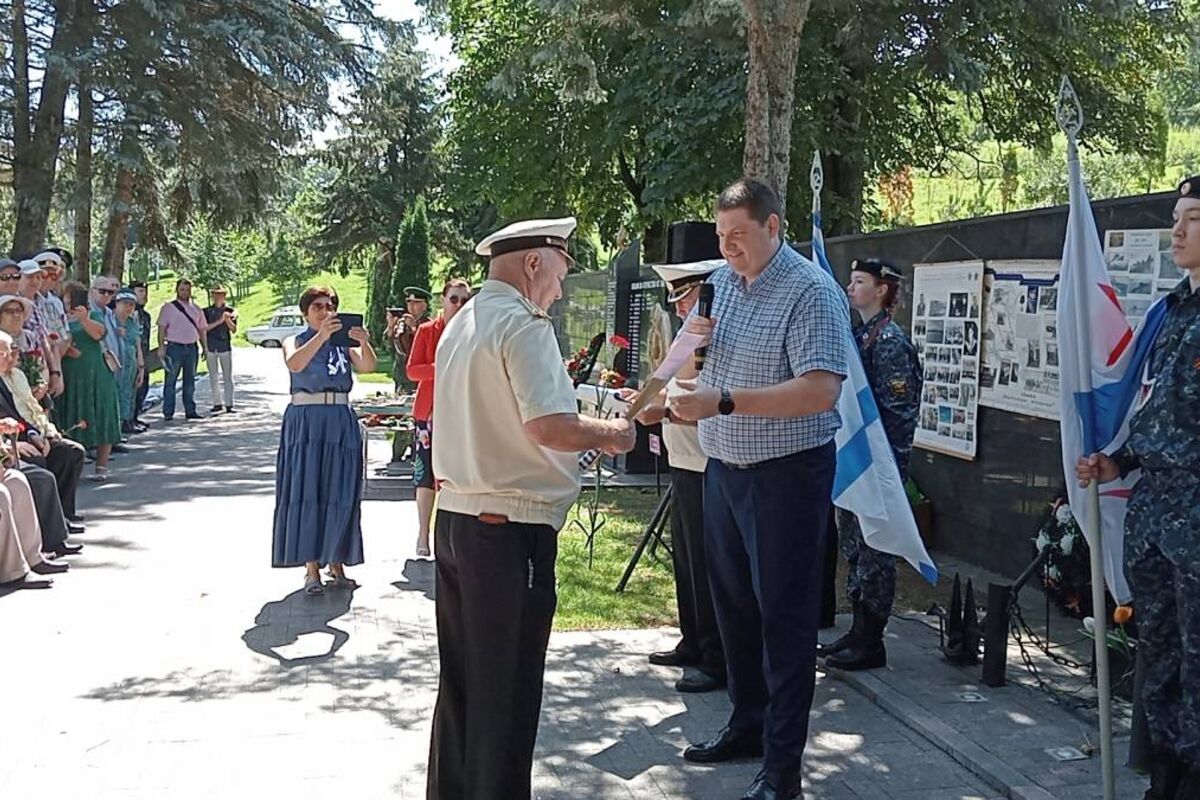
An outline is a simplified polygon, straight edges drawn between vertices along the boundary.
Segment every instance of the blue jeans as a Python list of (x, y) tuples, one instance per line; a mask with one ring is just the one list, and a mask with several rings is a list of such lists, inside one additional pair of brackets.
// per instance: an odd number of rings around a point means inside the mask
[(732, 468), (710, 457), (704, 482), (703, 519), (710, 582), (718, 626), (727, 662), (728, 689), (733, 708), (728, 726), (737, 732), (764, 736), (764, 767), (780, 771), (799, 770), (808, 731), (808, 719), (814, 692), (817, 630), (822, 585), (823, 557), (835, 466), (835, 445), (831, 443), (745, 469)]
[(164, 365), (165, 376), (163, 394), (163, 413), (165, 419), (171, 419), (175, 412), (175, 396), (177, 379), (182, 370), (183, 382), (182, 393), (185, 413), (190, 417), (197, 414), (194, 398), (195, 384), (198, 362), (198, 345), (191, 344), (167, 343)]

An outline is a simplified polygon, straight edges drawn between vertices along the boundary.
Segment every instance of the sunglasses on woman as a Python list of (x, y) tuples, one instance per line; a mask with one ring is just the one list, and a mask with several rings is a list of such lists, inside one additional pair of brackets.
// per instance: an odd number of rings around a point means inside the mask
[(446, 301), (451, 304), (455, 305), (459, 305), (465, 303), (469, 298), (468, 296), (456, 295), (450, 295), (446, 297)]

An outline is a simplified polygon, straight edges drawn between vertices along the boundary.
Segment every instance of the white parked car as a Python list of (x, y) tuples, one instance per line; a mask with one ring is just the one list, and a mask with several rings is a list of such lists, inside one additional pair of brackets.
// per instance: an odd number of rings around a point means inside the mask
[(274, 348), (281, 348), (284, 340), (305, 330), (307, 326), (298, 306), (290, 306), (275, 310), (268, 324), (251, 327), (246, 332), (246, 338), (251, 344)]

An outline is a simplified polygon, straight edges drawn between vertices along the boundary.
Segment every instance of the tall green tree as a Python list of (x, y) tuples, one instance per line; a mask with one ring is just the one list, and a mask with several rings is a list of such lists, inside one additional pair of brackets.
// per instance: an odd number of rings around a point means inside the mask
[[(1, 11), (13, 40), (13, 69), (0, 72), (0, 101), (13, 104), (15, 122), (11, 132), (17, 212), (14, 247), (22, 251), (41, 242), (46, 233), (70, 86), (82, 82), (86, 94), (79, 109), (94, 111), (94, 138), (115, 166), (105, 236), (105, 269), (119, 275), (131, 212), (144, 199), (156, 207), (164, 183), (171, 181), (166, 196), (177, 223), (196, 210), (220, 223), (245, 222), (261, 211), (274, 187), (279, 163), (329, 111), (330, 80), (360, 73), (363, 47), (342, 35), (347, 26), (356, 27), (367, 44), (383, 27), (369, 0), (225, 0), (219, 4), (176, 0), (22, 0)], [(158, 227), (157, 223), (141, 226), (141, 242)], [(90, 142), (86, 118), (81, 128)]]
[(429, 220), (425, 201), (423, 197), (419, 197), (408, 207), (397, 238), (395, 266), (393, 270), (389, 303), (394, 306), (403, 306), (405, 297), (403, 289), (407, 286), (417, 286), (432, 290), (430, 279), (431, 249)]
[[(747, 119), (749, 62), (744, 5), (703, 0), (631, 4), (608, 0), (545, 4), (512, 0), (448, 0), (440, 4), (462, 65), (451, 79), (453, 166), (468, 200), (490, 201), (507, 218), (528, 207), (579, 210), (582, 218), (598, 225), (605, 242), (615, 242), (623, 225), (635, 229), (658, 209), (644, 198), (666, 197), (663, 219), (710, 212), (712, 191), (742, 171)], [(1156, 83), (1165, 68), (1179, 59), (1184, 32), (1180, 2), (1025, 0), (864, 0), (854, 3), (813, 2), (805, 20), (797, 57), (790, 158), (807, 164), (814, 149), (823, 152), (826, 181), (826, 219), (834, 233), (858, 231), (874, 212), (865, 201), (876, 177), (908, 166), (934, 170), (959, 153), (979, 154), (983, 140), (1045, 147), (1056, 131), (1053, 110), (1061, 74), (1071, 74), (1090, 121), (1083, 133), (1087, 146), (1153, 156), (1165, 147), (1166, 126)], [(786, 207), (793, 231), (806, 228), (809, 203), (807, 181), (787, 181)]]
[[(324, 171), (315, 214), (316, 229), (309, 245), (325, 263), (346, 269), (365, 260), (375, 260), (384, 248), (391, 248), (409, 202), (428, 191), (436, 180), (435, 147), (440, 131), (441, 109), (438, 89), (411, 27), (403, 26), (388, 38), (369, 75), (357, 86), (351, 106), (341, 122), (346, 133), (330, 142), (319, 155)], [(385, 301), (391, 285), (384, 284)]]

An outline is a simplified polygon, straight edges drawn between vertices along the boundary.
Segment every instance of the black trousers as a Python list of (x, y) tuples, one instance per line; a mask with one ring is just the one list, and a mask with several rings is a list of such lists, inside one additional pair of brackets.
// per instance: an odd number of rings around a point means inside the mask
[(734, 707), (728, 725), (738, 732), (762, 733), (765, 747), (764, 768), (779, 771), (800, 770), (808, 729), (808, 719), (815, 687), (815, 660), (824, 550), (835, 464), (835, 446), (831, 443), (745, 469), (733, 468), (711, 458), (706, 472), (704, 520), (715, 609), (727, 663), (729, 696)]
[(705, 548), (703, 519), (704, 473), (672, 468), (671, 540), (681, 640), (676, 649), (681, 656), (707, 674), (721, 678), (726, 675), (725, 661), (714, 609), (708, 573), (708, 561)]
[(55, 477), (59, 497), (63, 512), (68, 518), (76, 515), (76, 495), (85, 460), (85, 450), (83, 446), (69, 439), (59, 439), (51, 443), (49, 453), (46, 457), (28, 459), (31, 463), (49, 470)]
[(50, 552), (56, 549), (66, 541), (69, 533), (58, 493), (57, 481), (51, 471), (36, 465), (22, 461), (19, 468), (26, 475), (31, 491), (42, 534), (42, 552)]
[(525, 800), (531, 796), (531, 769), (541, 704), (546, 651), (556, 604), (555, 566), (558, 534), (551, 526), (513, 523), (487, 524), (467, 515), (438, 511), (434, 532), (438, 547), (436, 582), (436, 613), (440, 659), (439, 691), (434, 713), (427, 788), (427, 800)]

